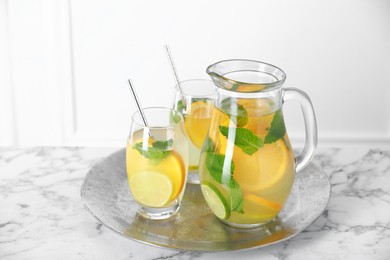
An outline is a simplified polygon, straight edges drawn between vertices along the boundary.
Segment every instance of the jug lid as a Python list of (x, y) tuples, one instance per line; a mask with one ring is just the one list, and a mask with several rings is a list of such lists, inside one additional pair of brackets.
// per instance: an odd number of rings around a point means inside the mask
[(286, 75), (283, 70), (273, 65), (260, 61), (241, 59), (231, 59), (229, 60), (223, 60), (215, 63), (209, 66), (206, 71), (211, 77), (214, 83), (217, 87), (231, 91), (242, 93), (251, 93), (267, 91), (280, 88), (286, 79)]

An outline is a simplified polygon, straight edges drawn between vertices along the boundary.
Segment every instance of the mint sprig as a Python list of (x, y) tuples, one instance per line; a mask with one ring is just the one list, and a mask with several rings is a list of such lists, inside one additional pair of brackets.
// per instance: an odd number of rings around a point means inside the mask
[(265, 138), (264, 142), (267, 144), (272, 143), (284, 137), (286, 130), (283, 117), (281, 110), (275, 112), (270, 128), (266, 137)]
[(235, 123), (237, 127), (242, 127), (246, 125), (248, 121), (248, 114), (247, 110), (243, 106), (239, 104), (234, 100), (230, 98), (225, 98), (221, 103), (221, 110), (222, 110), (229, 116), (231, 121)]
[(152, 147), (157, 149), (166, 150), (171, 146), (173, 145), (173, 139), (168, 139), (170, 140), (162, 141), (156, 141), (152, 143)]
[(234, 165), (233, 161), (229, 161), (231, 162), (225, 166), (225, 155), (209, 153), (207, 153), (206, 162), (206, 167), (209, 171), (212, 177), (218, 182), (225, 185), (229, 186), (230, 178), (231, 180), (234, 170)]
[(155, 160), (160, 160), (164, 159), (169, 156), (170, 152), (168, 149), (173, 143), (173, 139), (170, 139), (166, 141), (157, 141), (153, 142), (151, 147), (148, 146), (145, 150), (143, 147), (143, 143), (141, 142), (137, 143), (132, 147), (135, 149), (143, 156), (148, 159)]
[(244, 202), (242, 192), (238, 183), (233, 179), (234, 167), (234, 162), (232, 161), (225, 162), (225, 155), (218, 154), (214, 154), (211, 152), (207, 152), (206, 157), (206, 166), (212, 178), (216, 181), (230, 188), (231, 211), (235, 211), (243, 214), (243, 208)]
[(179, 100), (176, 105), (176, 110), (182, 114), (184, 114), (185, 110), (185, 107), (182, 100)]
[[(238, 128), (222, 126), (219, 126), (219, 130), (221, 134), (227, 138), (232, 142), (237, 146), (242, 149), (242, 151), (249, 155), (251, 155), (258, 151), (258, 149), (262, 147), (264, 143), (261, 138), (260, 138), (254, 134), (251, 130), (244, 128)], [(232, 131), (236, 132), (230, 136), (229, 137), (229, 132), (231, 132)], [(234, 140), (230, 140), (229, 138), (233, 139)]]
[(212, 153), (215, 149), (215, 148), (214, 144), (209, 136), (207, 136), (202, 148), (203, 151)]
[(170, 122), (173, 123), (178, 124), (181, 120), (181, 118), (179, 114), (174, 111), (171, 111), (170, 116)]
[(240, 84), (238, 83), (233, 83), (231, 86), (230, 90), (236, 91), (238, 88), (239, 86), (240, 88)]
[(229, 185), (231, 193), (231, 203), (232, 211), (235, 211), (240, 213), (244, 213), (243, 208), (244, 204), (243, 195), (240, 187), (238, 183), (238, 182), (233, 179), (231, 179), (230, 185)]

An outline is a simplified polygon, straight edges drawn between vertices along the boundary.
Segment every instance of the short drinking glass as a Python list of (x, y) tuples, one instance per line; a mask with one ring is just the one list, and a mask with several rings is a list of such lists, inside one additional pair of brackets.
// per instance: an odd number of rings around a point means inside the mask
[(141, 216), (151, 219), (165, 219), (175, 214), (178, 210), (184, 193), (188, 166), (188, 143), (182, 116), (178, 112), (168, 108), (160, 108), (156, 107), (143, 109), (148, 127), (145, 126), (140, 113), (136, 112), (132, 118), (131, 132), (128, 139), (126, 151), (126, 166), (129, 185), (132, 195), (138, 206), (137, 211)]

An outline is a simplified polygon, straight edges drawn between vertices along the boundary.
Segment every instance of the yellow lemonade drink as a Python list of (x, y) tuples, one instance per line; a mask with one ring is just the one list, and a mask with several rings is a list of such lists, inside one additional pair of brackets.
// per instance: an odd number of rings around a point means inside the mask
[(284, 205), (290, 193), (294, 178), (295, 169), (293, 152), (286, 132), (281, 110), (273, 111), (272, 101), (265, 99), (241, 99), (236, 101), (235, 110), (231, 109), (230, 99), (225, 99), (222, 103), (221, 108), (214, 108), (213, 120), (211, 124), (209, 134), (202, 152), (199, 172), (201, 176), (201, 188), (206, 201), (216, 216), (229, 225), (240, 227), (253, 227), (269, 222), (278, 214)]
[(186, 131), (190, 140), (189, 145), (189, 157), (190, 155), (189, 164), (189, 170), (198, 170), (199, 159), (200, 155), (201, 149), (207, 136), (210, 125), (213, 108), (213, 104), (207, 100), (199, 100), (192, 103), (189, 108), (184, 115), (184, 120)]
[(147, 208), (168, 208), (178, 204), (183, 196), (187, 170), (187, 161), (183, 160), (188, 152), (185, 144), (179, 140), (173, 142), (173, 139), (166, 138), (170, 134), (164, 129), (155, 129), (149, 134), (142, 130), (133, 133), (132, 138), (128, 140), (126, 151), (126, 165), (128, 180), (131, 192), (137, 203)]
[[(189, 164), (188, 169), (190, 174), (189, 178), (189, 182), (194, 183), (199, 183), (198, 170), (199, 166), (199, 162), (201, 150), (208, 133), (211, 121), (213, 110), (213, 100), (207, 99), (202, 99), (199, 98), (195, 99), (191, 99), (192, 103), (188, 104), (185, 109), (181, 100), (179, 100), (175, 108), (183, 115), (185, 128), (188, 136), (189, 142), (188, 146), (189, 148)], [(197, 175), (195, 176), (191, 176), (192, 175)]]
[(189, 153), (189, 165), (187, 182), (195, 184), (199, 184), (199, 176), (198, 172), (200, 155), (202, 147), (207, 136), (212, 116), (215, 97), (216, 97), (215, 86), (212, 81), (203, 79), (191, 79), (180, 82), (180, 86), (176, 87), (174, 103), (173, 108), (182, 115), (184, 119), (184, 123), (189, 142), (188, 141)]

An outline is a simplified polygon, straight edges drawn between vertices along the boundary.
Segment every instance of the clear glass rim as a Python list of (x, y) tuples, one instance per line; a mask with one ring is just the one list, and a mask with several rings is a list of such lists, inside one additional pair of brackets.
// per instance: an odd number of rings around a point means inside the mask
[[(214, 90), (213, 93), (205, 94), (191, 94), (185, 93), (185, 90), (183, 89), (183, 93), (185, 97), (197, 98), (201, 98), (214, 99), (217, 95), (215, 87), (216, 89), (216, 87), (213, 81), (209, 79), (188, 79), (186, 80), (180, 81), (180, 86), (183, 88), (183, 84), (191, 83), (196, 82), (206, 82), (212, 85)], [(177, 85), (175, 85), (176, 92), (179, 93), (179, 89)]]
[[(171, 108), (165, 107), (147, 107), (142, 109), (144, 113), (153, 110), (160, 110), (160, 111), (164, 110), (168, 113), (172, 113), (168, 115), (171, 116), (174, 112), (174, 116), (178, 116), (180, 117), (180, 121), (178, 122), (170, 121), (170, 125), (164, 126), (145, 126), (143, 122), (138, 122), (143, 120), (139, 110), (138, 112), (138, 110), (132, 114), (132, 121), (133, 123), (141, 128), (150, 129), (172, 129), (174, 128), (182, 122), (184, 121), (183, 116), (177, 111)], [(145, 116), (146, 117), (146, 121), (149, 122), (147, 117)], [(142, 120), (137, 119), (136, 117), (140, 118)]]
[[(280, 88), (283, 83), (285, 82), (286, 78), (286, 74), (283, 70), (276, 66), (269, 63), (264, 62), (255, 60), (245, 59), (225, 59), (227, 60), (222, 60), (212, 64), (207, 67), (206, 72), (208, 74), (212, 77), (214, 76), (223, 80), (224, 81), (229, 82), (233, 84), (236, 83), (242, 85), (260, 85), (265, 86), (265, 89), (257, 91), (260, 92), (265, 92), (270, 90), (274, 90), (276, 88)], [(223, 63), (234, 63), (237, 62), (244, 62), (261, 65), (271, 68), (280, 73), (281, 77), (280, 78), (273, 74), (277, 79), (276, 81), (269, 83), (250, 83), (234, 80), (224, 76), (227, 72), (226, 73), (222, 73), (217, 70), (217, 66)], [(247, 69), (241, 69), (239, 70), (229, 70), (228, 72), (248, 71)], [(256, 71), (264, 73), (271, 74), (269, 72), (261, 70), (256, 70)], [(232, 90), (224, 89), (228, 91), (241, 93), (243, 92)]]

